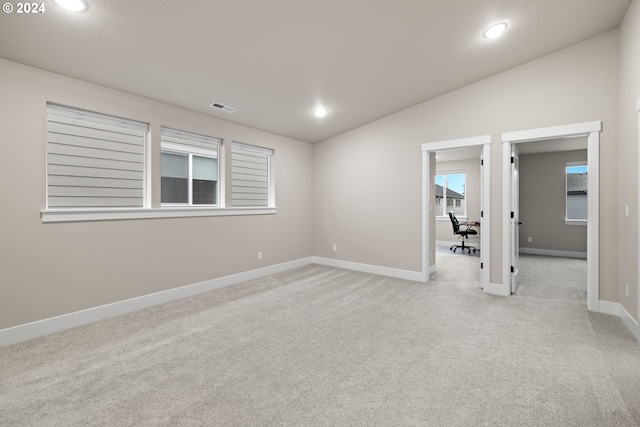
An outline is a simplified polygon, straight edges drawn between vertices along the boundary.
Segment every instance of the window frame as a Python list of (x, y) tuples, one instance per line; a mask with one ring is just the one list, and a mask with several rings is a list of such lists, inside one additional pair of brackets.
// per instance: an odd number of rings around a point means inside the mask
[[(462, 200), (453, 198), (451, 199), (447, 198), (446, 194), (447, 184), (447, 175), (464, 175), (464, 187), (466, 192), (467, 184), (467, 171), (449, 171), (445, 172), (436, 172), (434, 184), (437, 184), (438, 176), (443, 176), (443, 193), (440, 205), (435, 202), (435, 207), (442, 207), (442, 215), (438, 215), (437, 211), (435, 216), (437, 220), (445, 220), (449, 221), (448, 212), (450, 210), (455, 210), (456, 200)], [(455, 214), (458, 219), (459, 218), (466, 219), (468, 214), (466, 200), (468, 195), (463, 193), (465, 202), (464, 207), (464, 211), (462, 215)], [(450, 201), (452, 205), (449, 205)]]
[[(151, 171), (159, 171), (161, 167), (162, 143), (159, 148), (160, 156), (153, 156), (154, 164), (151, 163), (151, 124), (135, 120), (47, 102), (44, 112), (45, 130), (44, 144), (45, 160), (45, 191), (44, 208), (39, 210), (42, 223), (125, 220), (225, 216), (266, 215), (278, 214), (275, 202), (273, 161), (273, 150), (269, 150), (269, 191), (268, 206), (258, 206), (226, 207), (225, 192), (232, 187), (225, 182), (225, 163), (231, 159), (224, 151), (224, 140), (220, 138), (212, 138), (218, 141), (215, 157), (205, 153), (203, 157), (213, 157), (217, 159), (218, 165), (216, 188), (216, 205), (199, 205), (174, 204), (164, 205), (156, 197), (161, 198), (161, 192), (153, 192), (160, 195), (152, 198), (153, 182), (161, 182), (161, 173), (154, 172), (153, 177)], [(132, 123), (144, 126), (144, 140), (142, 144), (143, 169), (142, 174), (142, 207), (75, 207), (49, 208), (49, 183), (48, 132), (49, 126), (48, 115), (50, 106), (63, 110), (80, 113), (90, 117), (98, 117), (125, 123)], [(160, 130), (172, 128), (159, 126)], [(198, 135), (187, 131), (182, 133)], [(196, 156), (203, 155), (193, 151)]]
[[(225, 184), (221, 182), (221, 170), (220, 153), (223, 140), (219, 138), (176, 129), (162, 126), (160, 130), (160, 189), (161, 197), (160, 204), (161, 208), (183, 207), (192, 208), (211, 208), (216, 209), (222, 206), (220, 200), (220, 187)], [(186, 203), (182, 203), (162, 202), (162, 153), (187, 156), (188, 160), (187, 193), (188, 195)], [(215, 158), (217, 163), (215, 195), (216, 199), (214, 204), (193, 204), (193, 156), (211, 158)]]
[[(584, 226), (588, 225), (588, 219), (573, 218), (569, 218), (568, 194), (568, 169), (572, 167), (586, 167), (587, 169), (586, 173), (588, 177), (588, 165), (586, 161), (577, 161), (573, 162), (566, 162), (564, 169), (564, 192), (565, 206), (564, 213), (565, 211), (564, 219), (565, 225), (571, 225)], [(588, 189), (587, 192), (587, 199), (585, 208), (588, 213)]]
[[(161, 202), (161, 207), (204, 207), (215, 208), (220, 207), (220, 163), (218, 154), (213, 155), (209, 152), (194, 147), (188, 150), (177, 146), (176, 144), (167, 143), (162, 145), (161, 153), (161, 157), (163, 153), (185, 156), (188, 158), (188, 198), (187, 203), (181, 203)], [(193, 156), (216, 159), (217, 163), (216, 180), (216, 189), (215, 191), (216, 203), (212, 204), (193, 204)], [(161, 180), (162, 178), (162, 169), (160, 173)], [(219, 146), (217, 151), (219, 152)]]

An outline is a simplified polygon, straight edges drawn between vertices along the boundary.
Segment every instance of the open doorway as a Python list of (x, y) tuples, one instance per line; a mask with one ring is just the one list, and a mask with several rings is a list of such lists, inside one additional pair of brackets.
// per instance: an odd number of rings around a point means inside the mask
[(463, 148), (443, 150), (436, 152), (434, 208), (435, 212), (435, 231), (436, 247), (435, 254), (438, 279), (449, 278), (465, 283), (471, 287), (480, 287), (481, 275), (481, 248), (482, 224), (481, 219), (482, 147), (468, 147)]
[(568, 138), (585, 137), (587, 142), (587, 160), (588, 174), (587, 185), (589, 197), (587, 204), (587, 309), (598, 312), (599, 291), (598, 287), (599, 249), (598, 245), (599, 225), (599, 135), (602, 125), (600, 121), (506, 133), (502, 134), (503, 150), (503, 176), (509, 178), (503, 180), (503, 204), (506, 208), (503, 215), (503, 281), (504, 287), (502, 291), (507, 295), (516, 290), (518, 283), (517, 278), (519, 259), (519, 234), (520, 219), (518, 209), (519, 188), (516, 180), (511, 178), (519, 175), (519, 169), (514, 167), (513, 154), (522, 143), (537, 141), (563, 140)]
[(587, 286), (587, 249), (588, 190), (587, 137), (581, 137), (546, 140), (518, 144), (519, 194), (518, 214), (519, 218), (518, 232), (519, 236), (518, 285), (514, 292), (546, 299), (582, 301), (586, 304)]
[[(490, 234), (489, 187), (490, 136), (478, 137), (422, 144), (423, 180), (422, 212), (423, 224), (422, 244), (423, 248), (423, 270), (426, 282), (440, 267), (437, 263), (437, 237), (440, 232), (449, 237), (439, 242), (459, 243), (453, 233), (448, 211), (463, 213), (462, 222), (468, 220), (477, 221), (486, 239), (479, 238), (474, 247), (478, 257), (466, 257), (476, 264), (481, 286), (485, 292), (491, 292), (489, 281), (490, 273), (489, 269), (490, 251), (489, 238)], [(473, 187), (474, 206), (469, 210), (470, 192)], [(448, 162), (448, 166), (438, 171), (438, 159), (441, 163)], [(476, 162), (474, 169), (463, 165), (467, 162)], [(437, 184), (435, 176), (439, 176), (442, 182)], [(438, 196), (437, 185), (443, 188)], [(457, 249), (458, 255), (463, 251)], [(473, 169), (472, 176), (468, 174)]]

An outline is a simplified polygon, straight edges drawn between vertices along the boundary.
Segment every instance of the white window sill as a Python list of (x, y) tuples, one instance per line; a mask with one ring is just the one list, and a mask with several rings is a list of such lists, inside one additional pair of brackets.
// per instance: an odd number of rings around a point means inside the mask
[[(443, 221), (450, 222), (450, 220), (449, 216), (436, 216), (436, 221)], [(468, 217), (458, 217), (457, 215), (456, 219), (457, 218), (459, 222), (464, 222), (468, 221)]]
[(170, 218), (193, 217), (227, 216), (250, 215), (271, 215), (277, 213), (277, 208), (273, 207), (245, 208), (201, 208), (195, 207), (183, 208), (164, 207), (153, 209), (93, 209), (79, 210), (75, 209), (71, 210), (60, 209), (52, 210), (41, 210), (42, 223), (55, 222), (96, 221), (143, 219)]
[(588, 222), (587, 220), (575, 220), (565, 219), (565, 225), (578, 226), (587, 226)]

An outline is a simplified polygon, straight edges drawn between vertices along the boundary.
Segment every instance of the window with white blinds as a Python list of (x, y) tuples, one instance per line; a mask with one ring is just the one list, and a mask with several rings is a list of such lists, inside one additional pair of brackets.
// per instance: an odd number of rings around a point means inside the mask
[(566, 220), (586, 221), (588, 218), (588, 174), (587, 165), (582, 164), (580, 165), (568, 165), (566, 168)]
[(145, 141), (148, 130), (148, 124), (55, 105), (47, 104), (47, 209), (120, 208), (144, 208)]
[(161, 201), (163, 205), (201, 205), (218, 206), (218, 184), (219, 180), (218, 153), (221, 139), (162, 127), (161, 132)]
[(231, 164), (231, 205), (235, 207), (269, 207), (270, 199), (271, 163), (272, 150), (264, 148), (234, 142), (232, 143)]

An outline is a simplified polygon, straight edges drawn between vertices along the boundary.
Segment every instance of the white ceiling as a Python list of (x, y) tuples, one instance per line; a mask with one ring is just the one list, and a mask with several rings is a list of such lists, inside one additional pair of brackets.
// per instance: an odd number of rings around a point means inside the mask
[[(46, 13), (37, 15), (0, 14), (0, 57), (161, 101), (308, 142), (320, 141), (526, 62), (619, 27), (631, 0), (327, 0), (314, 2), (302, 0), (88, 0), (89, 11), (76, 15), (62, 10), (50, 0), (45, 0)], [(481, 36), (489, 25), (504, 21), (510, 25), (503, 37), (492, 41)], [(239, 109), (231, 115), (208, 107), (215, 100)], [(321, 120), (310, 115), (316, 104), (324, 104), (331, 113)]]

